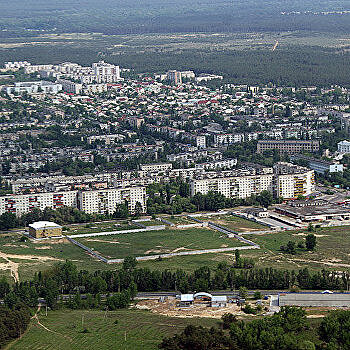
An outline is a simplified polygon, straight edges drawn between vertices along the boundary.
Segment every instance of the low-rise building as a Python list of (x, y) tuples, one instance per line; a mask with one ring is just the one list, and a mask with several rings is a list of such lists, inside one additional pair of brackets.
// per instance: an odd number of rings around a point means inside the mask
[(53, 222), (45, 221), (40, 221), (28, 225), (29, 229), (29, 233), (31, 237), (37, 238), (41, 238), (58, 237), (62, 236), (62, 227), (59, 225)]

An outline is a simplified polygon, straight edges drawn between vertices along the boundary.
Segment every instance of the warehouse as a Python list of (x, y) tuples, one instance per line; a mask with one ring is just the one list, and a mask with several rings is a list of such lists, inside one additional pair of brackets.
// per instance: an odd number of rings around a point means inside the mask
[(350, 307), (350, 293), (333, 293), (328, 291), (321, 293), (280, 293), (278, 302), (280, 307), (283, 306), (291, 306), (314, 307)]
[(53, 222), (45, 221), (39, 221), (37, 222), (33, 222), (35, 223), (29, 225), (29, 233), (31, 237), (38, 238), (58, 237), (62, 236), (62, 227), (59, 225)]
[(347, 208), (331, 204), (313, 203), (316, 201), (308, 201), (302, 202), (298, 203), (292, 203), (289, 205), (282, 205), (275, 208), (275, 211), (281, 214), (298, 219), (305, 221), (314, 221), (337, 220), (350, 220), (350, 210)]

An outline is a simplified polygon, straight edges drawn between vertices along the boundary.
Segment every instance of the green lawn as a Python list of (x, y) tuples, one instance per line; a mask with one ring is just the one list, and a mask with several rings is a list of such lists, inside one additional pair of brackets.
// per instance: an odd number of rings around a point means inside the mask
[(205, 216), (199, 217), (200, 220), (209, 221), (213, 222), (238, 232), (242, 232), (260, 230), (269, 230), (269, 227), (260, 224), (249, 220), (232, 215), (215, 215), (211, 216)]
[(101, 237), (97, 237), (79, 238), (78, 241), (91, 248), (108, 258), (123, 258), (127, 256), (137, 256), (161, 254), (179, 251), (231, 247), (237, 247), (246, 245), (233, 238), (229, 238), (225, 235), (214, 230), (203, 228), (192, 228), (190, 229), (179, 229), (155, 231), (140, 233), (133, 233)]
[(182, 225), (193, 224), (197, 223), (195, 221), (190, 219), (185, 216), (163, 216), (162, 218), (176, 225)]
[[(78, 269), (86, 269), (92, 271), (100, 269), (108, 269), (111, 267), (105, 264), (104, 264), (88, 255), (85, 251), (66, 240), (58, 239), (45, 240), (37, 242), (30, 240), (23, 242), (19, 241), (22, 235), (13, 233), (0, 235), (0, 252), (10, 256), (9, 257), (10, 261), (18, 264), (18, 272), (20, 281), (32, 278), (35, 272), (46, 269), (56, 263), (68, 259), (73, 261), (78, 267)], [(9, 276), (9, 270), (0, 269), (0, 276)], [(4, 266), (7, 262), (3, 258), (0, 262), (0, 266)]]
[[(23, 337), (9, 345), (6, 349), (17, 350), (23, 350), (27, 349), (38, 350), (66, 350), (70, 349), (75, 350), (115, 349), (126, 350), (156, 350), (163, 337), (170, 336), (182, 331), (187, 325), (192, 324), (205, 326), (209, 327), (217, 325), (219, 321), (214, 319), (200, 318), (170, 318), (163, 316), (157, 315), (147, 311), (135, 310), (128, 310), (110, 311), (106, 313), (102, 311), (90, 310), (86, 311), (80, 310), (61, 310), (59, 311), (49, 311), (47, 318), (44, 313), (39, 313), (39, 319), (42, 324), (55, 333), (50, 332), (39, 326), (35, 320), (32, 321), (29, 329)], [(88, 329), (88, 333), (83, 332), (84, 328)], [(118, 320), (117, 324), (114, 323)]]
[(309, 252), (304, 249), (298, 249), (296, 255), (287, 254), (280, 252), (280, 247), (287, 244), (288, 241), (294, 241), (296, 244), (301, 241), (305, 242), (305, 237), (309, 232), (306, 230), (275, 232), (262, 235), (246, 235), (245, 237), (259, 244), (263, 248), (259, 251), (253, 251), (241, 253), (245, 256), (249, 256), (255, 258), (257, 262), (257, 266), (265, 267), (270, 266), (277, 268), (284, 268), (297, 269), (307, 267), (314, 270), (318, 270), (324, 268), (339, 270), (345, 270), (350, 268), (350, 226), (344, 226), (342, 227), (320, 228), (313, 232), (317, 238), (317, 245), (314, 252)]
[(73, 225), (65, 226), (66, 230), (64, 230), (64, 234), (72, 235), (79, 234), (85, 234), (101, 232), (106, 232), (124, 230), (139, 229), (140, 227), (132, 223), (127, 220), (106, 222), (96, 223), (90, 223), (79, 225)]
[[(139, 221), (138, 223), (145, 226), (157, 226), (164, 225), (164, 223), (159, 220), (151, 220), (147, 221)], [(137, 228), (140, 228), (138, 225)]]

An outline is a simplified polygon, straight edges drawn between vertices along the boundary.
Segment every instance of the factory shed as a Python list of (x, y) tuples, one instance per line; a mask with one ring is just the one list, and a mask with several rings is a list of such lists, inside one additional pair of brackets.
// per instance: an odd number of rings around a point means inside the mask
[(227, 305), (227, 296), (213, 296), (211, 302), (211, 307), (215, 307), (219, 308), (222, 307), (226, 307)]
[(278, 301), (279, 306), (291, 306), (314, 307), (350, 307), (350, 293), (306, 293), (280, 293)]

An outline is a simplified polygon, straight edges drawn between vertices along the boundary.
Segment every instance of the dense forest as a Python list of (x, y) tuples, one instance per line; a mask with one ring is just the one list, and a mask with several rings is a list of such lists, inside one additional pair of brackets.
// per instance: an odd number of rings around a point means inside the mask
[(328, 1), (324, 0), (315, 1), (307, 0), (282, 1), (272, 0), (267, 1), (241, 0), (230, 1), (222, 0), (212, 2), (205, 0), (196, 1), (176, 0), (146, 0), (142, 1), (132, 0), (123, 1), (119, 0), (85, 0), (73, 1), (14, 0), (0, 3), (0, 29), (7, 29), (1, 32), (2, 36), (8, 36), (18, 31), (49, 30), (57, 32), (102, 32), (106, 34), (161, 32), (205, 32), (260, 31), (312, 30), (326, 31), (350, 31), (349, 14), (336, 12), (349, 9), (345, 0)]
[[(171, 52), (126, 52), (116, 55), (107, 51), (103, 53), (103, 57), (107, 62), (134, 69), (136, 73), (155, 72), (163, 72), (170, 69), (187, 70), (192, 70), (197, 74), (205, 72), (209, 73), (222, 74), (226, 82), (255, 84), (272, 82), (277, 85), (301, 86), (306, 85), (328, 86), (334, 84), (350, 86), (350, 55), (346, 47), (342, 50), (308, 46), (294, 45), (296, 46), (286, 46), (273, 52), (265, 49), (233, 50), (224, 50), (184, 49)], [(98, 53), (101, 49), (88, 45), (81, 47), (74, 47), (63, 45), (50, 45), (19, 47), (4, 50), (0, 49), (0, 65), (7, 61), (26, 60), (35, 63), (61, 63), (67, 61), (77, 62), (87, 66), (101, 58)]]

